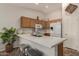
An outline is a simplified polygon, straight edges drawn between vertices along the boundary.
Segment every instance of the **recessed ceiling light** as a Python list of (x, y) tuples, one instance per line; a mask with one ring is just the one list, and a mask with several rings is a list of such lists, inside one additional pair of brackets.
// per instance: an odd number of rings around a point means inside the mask
[(48, 8), (48, 6), (45, 6), (45, 8)]

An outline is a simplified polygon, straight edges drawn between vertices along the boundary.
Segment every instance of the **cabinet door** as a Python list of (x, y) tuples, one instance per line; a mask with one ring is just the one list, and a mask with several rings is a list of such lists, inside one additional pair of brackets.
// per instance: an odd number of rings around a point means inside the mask
[(43, 28), (48, 28), (49, 27), (49, 23), (43, 20), (39, 20), (30, 18), (28, 17), (21, 17), (21, 27), (24, 28), (34, 28), (35, 24), (37, 23), (42, 24)]
[(43, 20), (40, 21), (43, 27), (44, 29), (46, 25), (45, 21), (41, 21)]
[(44, 28), (44, 24), (42, 20), (38, 20), (38, 23), (42, 25), (43, 29)]
[(41, 23), (42, 24), (44, 29), (48, 29), (49, 27), (49, 22), (45, 21), (42, 20)]
[(38, 23), (42, 25), (44, 29), (50, 28), (49, 27), (49, 23), (47, 23), (47, 21), (42, 20), (38, 20)]
[(30, 27), (33, 28), (35, 27), (35, 19), (31, 19), (30, 23)]
[(31, 26), (31, 20), (28, 18), (26, 18), (22, 17), (21, 20), (21, 27), (26, 28), (30, 28)]
[(45, 21), (45, 28), (48, 29), (49, 29), (50, 25), (49, 21)]

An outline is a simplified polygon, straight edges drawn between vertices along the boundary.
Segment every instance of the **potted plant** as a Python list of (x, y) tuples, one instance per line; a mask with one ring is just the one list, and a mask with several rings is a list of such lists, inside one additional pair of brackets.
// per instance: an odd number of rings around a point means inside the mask
[(3, 43), (7, 43), (6, 44), (5, 48), (6, 52), (11, 52), (13, 49), (13, 44), (16, 40), (18, 36), (17, 36), (16, 32), (16, 28), (10, 27), (12, 28), (6, 29), (8, 28), (3, 28), (3, 32), (0, 33), (0, 38), (2, 39)]

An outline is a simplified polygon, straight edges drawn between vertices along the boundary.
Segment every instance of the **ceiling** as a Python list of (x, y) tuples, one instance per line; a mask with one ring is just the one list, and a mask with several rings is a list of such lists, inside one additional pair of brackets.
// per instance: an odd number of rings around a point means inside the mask
[[(61, 10), (62, 8), (62, 4), (60, 3), (7, 3), (2, 5), (15, 6), (26, 8), (30, 9), (44, 13), (51, 13), (52, 11)], [(1, 5), (1, 4), (0, 3), (0, 5)]]

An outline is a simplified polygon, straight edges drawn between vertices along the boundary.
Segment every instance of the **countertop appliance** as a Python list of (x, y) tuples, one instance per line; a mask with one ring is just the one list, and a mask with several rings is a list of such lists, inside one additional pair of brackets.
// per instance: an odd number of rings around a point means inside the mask
[(42, 36), (42, 29), (43, 31), (42, 26), (41, 24), (35, 24), (35, 27), (32, 34), (35, 36), (40, 37)]

